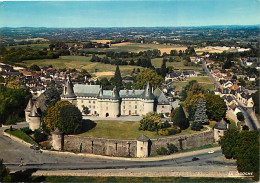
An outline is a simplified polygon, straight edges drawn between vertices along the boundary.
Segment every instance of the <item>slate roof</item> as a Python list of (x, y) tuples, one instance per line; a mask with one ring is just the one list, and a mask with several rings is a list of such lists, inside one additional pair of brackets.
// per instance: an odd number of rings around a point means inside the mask
[(149, 137), (148, 137), (143, 134), (141, 134), (137, 139), (137, 141), (146, 142), (150, 140)]
[(155, 96), (157, 100), (159, 105), (161, 104), (165, 105), (169, 105), (170, 104), (169, 101), (163, 92), (158, 88), (157, 87), (154, 91), (154, 96)]
[(171, 78), (175, 78), (180, 76), (180, 74), (175, 72), (172, 72), (168, 74), (167, 77)]
[(147, 100), (154, 99), (155, 98), (154, 94), (153, 94), (151, 85), (148, 83), (150, 82), (148, 82), (142, 95), (143, 100), (144, 99), (149, 99)]
[(227, 130), (228, 128), (226, 121), (223, 119), (221, 121), (216, 123), (214, 127), (215, 128), (221, 130)]

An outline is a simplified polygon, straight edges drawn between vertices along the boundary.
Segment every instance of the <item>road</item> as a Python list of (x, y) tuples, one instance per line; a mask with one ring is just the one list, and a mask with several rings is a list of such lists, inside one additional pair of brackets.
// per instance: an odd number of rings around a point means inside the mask
[[(29, 169), (33, 169), (50, 171), (59, 170), (85, 170), (86, 172), (95, 170), (102, 171), (106, 171), (111, 170), (120, 172), (123, 169), (127, 169), (128, 171), (135, 170), (139, 172), (145, 172), (150, 171), (161, 172), (167, 169), (186, 172), (184, 171), (200, 171), (205, 172), (212, 171), (210, 172), (219, 171), (236, 171), (236, 163), (232, 160), (226, 160), (222, 154), (221, 150), (217, 150), (214, 154), (208, 154), (206, 150), (204, 153), (192, 152), (187, 155), (182, 155), (178, 157), (165, 160), (153, 161), (132, 161), (120, 160), (97, 158), (84, 156), (68, 155), (60, 154), (44, 153), (37, 153), (28, 147), (24, 145), (12, 140), (8, 137), (2, 135), (3, 128), (0, 128), (1, 133), (0, 136), (0, 158), (3, 158), (5, 164), (11, 171), (15, 171)], [(23, 158), (24, 166), (20, 167), (18, 166), (21, 158)], [(192, 157), (197, 157), (200, 159), (197, 161), (192, 161)]]
[[(245, 122), (251, 131), (252, 130), (256, 130), (260, 127), (258, 119), (257, 119), (253, 113), (254, 113), (252, 109), (250, 108), (244, 107), (241, 103), (236, 100), (239, 105), (240, 108), (245, 118)], [(202, 66), (205, 71), (211, 79), (215, 86), (215, 88), (220, 86), (220, 85), (212, 75), (209, 71), (207, 67), (206, 66), (205, 62), (203, 60)]]

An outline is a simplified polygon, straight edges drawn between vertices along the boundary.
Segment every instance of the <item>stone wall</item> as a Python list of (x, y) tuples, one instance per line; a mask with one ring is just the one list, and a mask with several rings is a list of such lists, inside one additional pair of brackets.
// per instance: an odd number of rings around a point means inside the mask
[[(71, 151), (86, 153), (90, 153), (102, 155), (119, 156), (127, 156), (136, 157), (137, 153), (137, 140), (126, 140), (108, 139), (89, 137), (83, 137), (70, 135), (68, 136), (64, 136), (64, 150)], [(151, 139), (149, 143), (149, 155), (156, 154), (156, 149), (163, 147), (167, 147), (167, 143), (171, 143), (175, 145), (179, 150), (184, 149), (188, 149), (201, 146), (208, 144), (214, 143), (214, 138), (212, 129), (207, 131), (196, 133), (195, 134), (183, 135), (176, 136), (157, 139)]]
[(83, 137), (70, 135), (68, 136), (64, 136), (64, 150), (80, 152), (85, 153), (90, 153), (102, 155), (121, 156), (130, 156), (135, 157), (136, 155), (136, 140), (126, 140), (108, 139), (89, 137)]

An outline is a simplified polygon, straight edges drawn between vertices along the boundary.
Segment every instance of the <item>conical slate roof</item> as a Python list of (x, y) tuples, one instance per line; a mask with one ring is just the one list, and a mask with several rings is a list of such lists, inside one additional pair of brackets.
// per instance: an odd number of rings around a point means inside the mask
[(98, 95), (98, 97), (102, 97), (103, 95), (103, 88), (101, 84)]
[(227, 130), (228, 128), (227, 122), (222, 118), (222, 120), (221, 121), (216, 123), (214, 127), (216, 129), (223, 130)]
[(148, 137), (143, 134), (141, 134), (137, 139), (137, 141), (145, 142), (149, 141), (149, 137)]
[(29, 115), (31, 117), (40, 117), (40, 116), (37, 111), (37, 109), (35, 105), (33, 105), (32, 109)]
[(155, 97), (152, 92), (152, 88), (150, 84), (148, 83), (150, 82), (148, 82), (143, 93), (142, 98), (145, 99), (154, 99)]
[(112, 99), (120, 99), (119, 93), (116, 86), (113, 88), (113, 90), (111, 96)]
[(26, 108), (25, 111), (27, 112), (31, 112), (33, 105), (32, 99), (30, 98)]
[(68, 76), (67, 80), (64, 87), (65, 87), (64, 90), (63, 97), (69, 98), (73, 98), (76, 97), (76, 96), (73, 89), (73, 85), (71, 81), (70, 76)]

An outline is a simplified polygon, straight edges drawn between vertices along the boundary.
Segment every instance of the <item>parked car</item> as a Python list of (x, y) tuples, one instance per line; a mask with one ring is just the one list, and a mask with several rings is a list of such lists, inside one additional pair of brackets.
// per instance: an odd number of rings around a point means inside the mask
[(43, 152), (39, 149), (39, 150), (34, 151), (37, 153), (41, 153)]
[(215, 151), (212, 150), (208, 151), (208, 154), (213, 154), (214, 152)]
[(200, 159), (198, 157), (194, 157), (193, 156), (192, 161), (196, 161)]
[(32, 144), (30, 146), (31, 149), (36, 150), (36, 146)]

